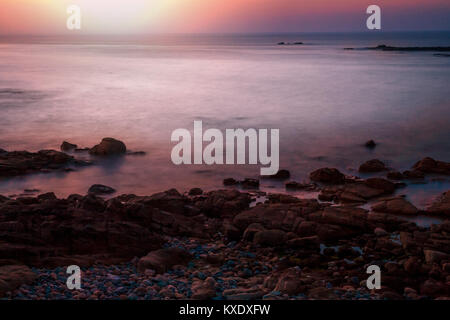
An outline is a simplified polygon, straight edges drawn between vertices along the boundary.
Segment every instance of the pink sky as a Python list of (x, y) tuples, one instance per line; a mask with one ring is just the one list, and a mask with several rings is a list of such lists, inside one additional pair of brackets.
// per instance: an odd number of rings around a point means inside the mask
[(382, 29), (387, 30), (450, 30), (450, 0), (379, 0), (375, 1), (359, 0), (347, 0), (343, 1), (331, 0), (159, 0), (0, 0), (0, 34), (59, 34), (67, 32), (65, 26), (67, 5), (78, 4), (82, 10), (82, 33), (118, 33), (191, 32), (299, 32), (322, 31), (364, 31), (366, 17), (365, 10), (369, 4), (378, 4), (382, 10)]

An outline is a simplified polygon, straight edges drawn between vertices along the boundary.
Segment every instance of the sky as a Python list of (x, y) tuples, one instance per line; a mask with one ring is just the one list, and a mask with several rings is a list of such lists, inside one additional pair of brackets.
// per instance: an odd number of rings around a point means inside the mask
[(381, 7), (382, 30), (391, 31), (424, 30), (450, 30), (450, 0), (444, 0), (0, 0), (0, 34), (63, 34), (69, 32), (66, 27), (67, 14), (66, 8), (73, 3), (81, 8), (82, 18), (82, 27), (79, 33), (90, 34), (200, 33), (308, 32), (366, 31), (366, 8), (373, 3)]

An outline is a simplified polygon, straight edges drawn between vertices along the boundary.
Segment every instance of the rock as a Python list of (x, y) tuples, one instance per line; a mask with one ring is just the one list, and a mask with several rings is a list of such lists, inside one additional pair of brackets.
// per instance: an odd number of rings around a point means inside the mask
[(376, 144), (374, 140), (370, 140), (365, 143), (365, 147), (370, 148), (368, 149), (372, 149), (375, 148), (377, 144)]
[(36, 275), (31, 269), (26, 266), (22, 265), (6, 265), (4, 266), (0, 266), (0, 297), (1, 297), (8, 292), (13, 290), (24, 284), (30, 284), (36, 279)]
[(49, 193), (43, 193), (45, 194), (38, 195), (37, 199), (42, 201), (43, 200), (57, 200), (57, 199), (56, 195), (52, 192), (47, 192)]
[(306, 248), (319, 249), (320, 245), (320, 241), (318, 236), (309, 236), (311, 237), (295, 238), (287, 241), (287, 246), (291, 248)]
[(424, 173), (432, 173), (439, 174), (450, 175), (450, 163), (446, 162), (440, 161), (435, 160), (429, 157), (427, 157), (417, 162), (413, 167), (414, 170), (420, 171)]
[(259, 180), (255, 179), (247, 178), (240, 182), (240, 183), (243, 188), (248, 189), (258, 189), (259, 187)]
[(446, 254), (446, 253), (433, 250), (426, 250), (425, 248), (424, 252), (425, 260), (427, 264), (439, 263), (443, 260), (446, 260), (450, 258), (449, 254)]
[(95, 184), (90, 187), (88, 191), (89, 194), (99, 194), (97, 195), (106, 194), (111, 194), (115, 192), (116, 192), (116, 190), (110, 187), (103, 185), (99, 184)]
[(427, 296), (431, 296), (433, 297), (437, 296), (441, 294), (445, 294), (449, 292), (448, 286), (439, 281), (437, 281), (433, 279), (428, 279), (421, 285), (420, 289), (420, 293)]
[(289, 190), (300, 190), (313, 191), (317, 189), (317, 186), (313, 183), (301, 183), (294, 181), (288, 181), (290, 182), (286, 182), (285, 187)]
[(264, 231), (266, 229), (259, 223), (253, 223), (248, 226), (243, 235), (243, 239), (246, 241), (253, 241), (254, 237), (255, 234), (260, 231)]
[(203, 190), (200, 188), (192, 188), (191, 190), (190, 188), (189, 195), (194, 196), (202, 195), (203, 194)]
[(388, 232), (385, 230), (381, 228), (377, 227), (376, 229), (375, 227), (374, 234), (377, 236), (384, 236), (388, 235)]
[(0, 149), (0, 154), (9, 153), (7, 151), (1, 148)]
[(63, 151), (67, 151), (75, 149), (78, 147), (76, 144), (73, 144), (66, 141), (65, 141), (61, 144), (60, 149)]
[(381, 178), (369, 178), (364, 181), (365, 185), (371, 188), (383, 190), (385, 194), (390, 194), (394, 192), (396, 188), (396, 185), (388, 180)]
[(301, 277), (301, 273), (299, 269), (295, 268), (291, 268), (283, 272), (278, 281), (275, 287), (274, 291), (280, 292), (284, 294), (292, 295), (296, 295), (302, 293), (306, 291), (306, 285), (302, 283)]
[(450, 217), (450, 190), (444, 193), (433, 203), (427, 208), (427, 212), (430, 214), (435, 215), (440, 215), (448, 217)]
[(25, 151), (16, 151), (4, 153), (0, 153), (0, 177), (5, 176), (15, 176), (38, 172), (49, 172), (53, 170), (60, 170), (65, 168), (71, 164), (78, 164), (80, 161), (62, 152), (51, 150), (42, 150), (36, 153), (33, 153)]
[(196, 205), (206, 216), (211, 217), (220, 217), (233, 216), (239, 212), (243, 210), (248, 208), (251, 202), (251, 198), (249, 194), (239, 192), (238, 190), (232, 189), (231, 190), (227, 189), (228, 190), (219, 190), (208, 192), (206, 195), (206, 199), (197, 202)]
[(228, 186), (237, 185), (238, 183), (238, 181), (233, 178), (227, 178), (223, 180), (223, 185)]
[(125, 144), (121, 141), (117, 140), (113, 138), (103, 138), (100, 144), (97, 145), (90, 149), (89, 153), (93, 155), (104, 156), (121, 154), (125, 154), (126, 152), (126, 148)]
[(253, 241), (256, 244), (263, 246), (275, 246), (280, 245), (285, 243), (287, 239), (287, 235), (286, 232), (279, 230), (263, 230), (265, 231), (260, 231), (255, 233)]
[(368, 161), (367, 161), (360, 166), (359, 168), (359, 172), (367, 173), (374, 172), (378, 172), (387, 170), (387, 169), (384, 163), (381, 161), (377, 159), (373, 159)]
[(163, 273), (167, 272), (170, 268), (176, 265), (183, 265), (190, 261), (192, 257), (191, 257), (190, 253), (183, 249), (177, 248), (166, 248), (153, 251), (148, 254), (140, 259), (137, 267), (139, 272), (143, 272), (147, 269), (152, 269), (159, 273)]
[(418, 257), (410, 257), (404, 262), (403, 266), (406, 272), (407, 272), (412, 275), (416, 275), (422, 272), (422, 265)]
[(357, 230), (365, 230), (368, 228), (367, 221), (367, 210), (360, 208), (356, 207), (344, 206), (338, 207), (328, 207), (324, 208), (323, 212), (316, 218), (320, 223), (325, 224), (332, 224), (346, 227)]
[(411, 171), (407, 170), (402, 173), (403, 179), (413, 180), (418, 179), (423, 179), (425, 175), (424, 174), (423, 172), (416, 170), (411, 170), (413, 171)]
[(209, 277), (202, 281), (197, 281), (193, 283), (192, 288), (192, 299), (203, 300), (211, 299), (212, 298), (216, 296), (216, 286), (217, 284), (213, 277)]
[(394, 198), (386, 199), (374, 204), (371, 208), (373, 211), (380, 212), (396, 214), (405, 215), (418, 215), (418, 209), (408, 201), (401, 197), (396, 197)]
[(238, 241), (240, 240), (242, 236), (242, 232), (238, 228), (233, 225), (229, 223), (225, 223), (227, 224), (224, 224), (224, 233), (225, 235), (229, 241)]
[(267, 203), (256, 206), (241, 212), (234, 217), (233, 224), (243, 231), (252, 223), (259, 223), (267, 229), (280, 229), (287, 232), (292, 231), (295, 226), (295, 221), (300, 222), (303, 220), (300, 216), (316, 211), (320, 208), (320, 206), (316, 199), (300, 199), (296, 198), (297, 201), (293, 203)]
[(282, 169), (277, 172), (277, 173), (273, 175), (267, 176), (267, 178), (279, 180), (283, 180), (291, 178), (290, 177), (290, 172), (288, 170)]
[(403, 174), (401, 172), (397, 171), (391, 171), (387, 173), (387, 178), (391, 180), (403, 180), (404, 178)]
[(323, 300), (330, 300), (335, 299), (337, 298), (333, 291), (333, 290), (322, 287), (319, 287), (309, 290), (308, 294), (308, 298), (310, 299)]
[(345, 176), (338, 170), (334, 168), (322, 168), (312, 172), (310, 175), (310, 179), (314, 181), (325, 183), (334, 184), (340, 184), (344, 182), (345, 180)]

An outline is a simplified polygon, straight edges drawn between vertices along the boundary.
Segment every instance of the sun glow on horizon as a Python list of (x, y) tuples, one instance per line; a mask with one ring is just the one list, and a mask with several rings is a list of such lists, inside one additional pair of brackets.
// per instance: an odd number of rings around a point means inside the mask
[[(68, 32), (65, 28), (67, 16), (66, 9), (70, 4), (78, 5), (82, 12), (82, 33), (91, 34), (106, 33), (113, 34), (167, 32), (181, 33), (202, 32), (259, 32), (298, 31), (327, 31), (360, 30), (364, 27), (365, 10), (370, 3), (365, 0), (347, 0), (343, 2), (332, 0), (225, 0), (47, 0), (0, 0), (0, 33), (58, 34)], [(384, 25), (392, 28), (421, 29), (450, 29), (450, 2), (446, 0), (396, 0), (394, 4), (391, 0), (378, 0), (377, 4), (382, 8)]]

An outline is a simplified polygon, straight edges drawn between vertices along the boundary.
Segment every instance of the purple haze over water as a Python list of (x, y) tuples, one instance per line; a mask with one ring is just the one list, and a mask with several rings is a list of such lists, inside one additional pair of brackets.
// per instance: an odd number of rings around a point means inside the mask
[[(108, 37), (58, 38), (0, 38), (0, 147), (7, 150), (21, 150), (58, 149), (62, 141), (66, 140), (84, 147), (91, 147), (105, 137), (114, 137), (125, 142), (130, 150), (147, 151), (147, 156), (128, 156), (121, 159), (100, 160), (97, 165), (69, 173), (39, 174), (0, 181), (0, 194), (10, 195), (34, 188), (64, 196), (73, 193), (85, 194), (91, 184), (100, 183), (115, 187), (119, 193), (147, 194), (175, 187), (181, 192), (193, 187), (201, 187), (207, 190), (220, 188), (223, 177), (257, 177), (260, 166), (174, 166), (170, 159), (172, 131), (178, 128), (193, 129), (193, 120), (202, 120), (204, 128), (280, 128), (280, 167), (290, 169), (294, 180), (303, 181), (311, 170), (327, 166), (336, 167), (348, 174), (355, 174), (360, 162), (378, 157), (392, 167), (401, 170), (409, 169), (418, 159), (428, 156), (450, 162), (450, 58), (426, 52), (347, 51), (344, 47), (364, 47), (382, 44), (401, 46), (450, 46), (450, 32), (423, 33), (295, 34), (275, 35), (213, 35), (126, 37), (120, 39)], [(426, 185), (415, 186), (399, 191), (408, 193), (417, 206), (423, 206), (431, 194), (436, 195), (450, 187), (448, 180), (434, 180)], [(284, 190), (281, 183), (262, 181), (263, 190)], [(304, 41), (303, 46), (276, 46), (279, 41)], [(361, 146), (370, 138), (380, 143), (373, 151)]]

